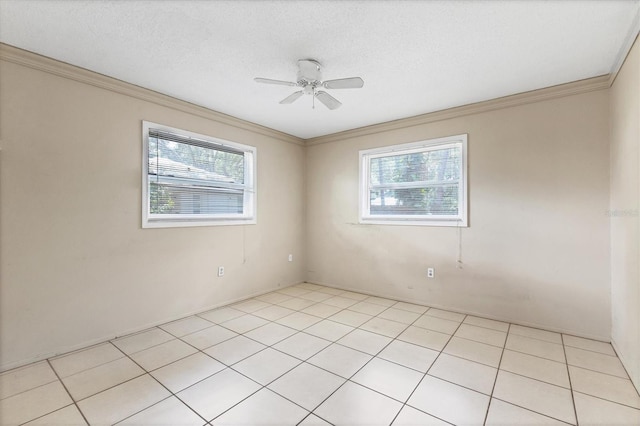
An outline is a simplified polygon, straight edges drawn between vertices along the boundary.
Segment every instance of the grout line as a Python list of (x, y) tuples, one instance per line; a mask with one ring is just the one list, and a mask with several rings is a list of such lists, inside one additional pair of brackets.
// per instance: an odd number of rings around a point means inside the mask
[[(458, 326), (450, 336), (446, 343), (442, 347), (438, 354), (431, 364), (427, 369), (422, 378), (417, 384), (404, 403), (392, 421), (393, 424), (399, 414), (404, 408), (415, 392), (424, 380), (433, 366), (435, 364), (442, 353), (462, 324), (467, 317), (467, 315), (465, 315), (461, 322), (458, 325)], [(434, 417), (441, 419), (432, 414), (426, 413)], [(411, 406), (409, 407), (416, 408)]]
[(520, 373), (509, 370), (503, 368), (499, 368), (500, 371), (508, 372), (508, 373), (533, 380), (550, 385), (568, 390), (571, 390), (570, 387), (566, 387), (561, 385), (544, 380), (533, 377)]
[(630, 378), (627, 374), (627, 377), (623, 377), (616, 375), (604, 372), (598, 370), (594, 370), (589, 368), (578, 365), (570, 364), (571, 363), (566, 363), (568, 367), (569, 366), (577, 368), (600, 374), (612, 377), (622, 380), (626, 380), (631, 382)]
[(507, 401), (503, 399), (495, 397), (491, 398), (522, 409), (527, 411), (547, 418), (552, 419), (557, 422), (573, 426), (577, 426), (576, 425), (545, 414), (538, 412), (526, 407), (521, 406), (512, 402)]
[[(76, 406), (76, 408), (86, 423), (81, 426), (85, 426), (89, 424), (86, 420), (83, 413), (78, 409), (76, 404), (73, 401), (72, 403), (56, 409), (52, 411), (38, 416), (39, 417), (29, 419), (21, 422), (22, 423), (10, 423), (13, 425), (25, 426), (32, 422), (39, 420), (45, 417), (53, 414), (72, 406)], [(48, 422), (46, 425), (51, 426)]]
[(548, 382), (535, 378), (518, 373), (503, 369), (498, 369), (507, 373), (528, 379), (555, 387), (566, 390), (571, 390), (571, 388), (566, 387), (552, 383)]
[[(575, 338), (585, 340), (589, 340), (601, 343), (608, 344), (612, 346), (611, 341), (604, 341), (599, 339), (591, 338), (584, 337), (567, 332), (556, 332), (556, 333)], [(541, 329), (540, 330), (547, 331), (549, 330)], [(572, 345), (568, 345), (566, 346), (570, 346)], [(533, 328), (535, 327), (530, 327)]]
[(126, 420), (144, 411), (161, 403), (175, 396), (172, 394), (162, 399), (145, 408), (134, 413), (128, 416), (123, 419), (119, 420), (115, 423), (114, 422), (113, 426), (116, 426), (120, 424)]
[(142, 369), (142, 373), (136, 373), (136, 375), (116, 384), (110, 386), (101, 390), (76, 400), (76, 399), (72, 397), (73, 400), (78, 403), (88, 399), (99, 394), (114, 388), (120, 385), (131, 381), (143, 376), (147, 374), (146, 370)]
[(125, 355), (110, 361), (105, 362), (95, 366), (77, 372), (70, 375), (63, 377), (67, 379), (71, 378), (80, 374), (86, 373), (90, 371), (98, 368), (103, 367), (128, 357)]
[[(438, 308), (424, 306), (428, 308), (422, 315), (424, 315), (435, 318), (454, 322), (463, 323), (464, 319), (466, 318), (466, 314), (463, 314), (451, 311), (448, 311)], [(447, 314), (441, 314), (438, 312), (446, 312), (461, 316), (462, 316), (462, 319), (451, 319), (451, 316), (447, 317), (446, 318)], [(439, 314), (434, 314), (437, 312)], [(424, 305), (419, 305), (422, 306)]]
[[(147, 369), (143, 367), (142, 367), (146, 372), (150, 374), (159, 370), (164, 367), (181, 361), (194, 355), (195, 355), (200, 351), (196, 349), (196, 352), (191, 353), (176, 359), (172, 361), (155, 368), (151, 369)], [(181, 341), (181, 342), (186, 344), (186, 343)]]
[[(266, 387), (302, 364), (306, 362), (283, 352), (278, 350), (278, 349), (271, 347), (290, 337), (302, 331), (280, 324), (276, 323), (283, 326), (291, 329), (295, 331), (295, 333), (291, 335), (279, 340), (271, 345), (265, 345), (265, 347), (258, 351), (230, 365), (221, 362), (222, 365), (226, 365), (224, 369), (217, 372), (212, 375), (207, 377), (208, 378), (223, 371), (227, 368), (239, 374), (256, 383), (261, 387), (257, 390), (230, 407), (226, 410), (214, 417), (214, 419), (222, 415), (258, 392), (265, 388), (288, 400), (301, 408), (306, 411), (310, 413), (307, 409), (301, 406), (295, 402), (288, 399)], [(270, 348), (283, 354), (294, 359), (299, 362), (293, 367), (289, 369), (277, 377), (270, 381), (265, 385), (260, 383), (248, 376), (232, 367), (236, 365), (244, 360), (257, 354), (267, 349)], [(265, 344), (245, 335), (247, 333), (258, 328), (271, 323), (275, 323), (274, 321), (267, 320), (268, 322), (257, 327), (253, 329), (245, 331), (244, 333), (237, 333), (237, 336), (232, 337), (242, 336), (246, 338), (257, 342), (263, 345)], [(206, 348), (200, 349), (196, 348), (198, 351), (203, 352), (206, 356), (210, 356), (203, 351), (224, 342), (229, 340), (232, 338), (222, 341), (210, 346)], [(181, 392), (205, 380), (206, 378), (195, 383), (180, 391)], [(193, 410), (188, 404), (181, 400), (186, 405)], [(222, 327), (222, 324), (216, 324), (218, 325)], [(325, 350), (323, 349), (319, 350), (318, 352)], [(214, 356), (210, 358), (215, 359)], [(249, 312), (244, 314), (250, 314)], [(219, 362), (221, 361), (215, 360)]]
[[(232, 320), (240, 317), (245, 315), (247, 314), (242, 311), (237, 311), (242, 313), (240, 315), (223, 320), (225, 321), (218, 322), (199, 316), (202, 314), (196, 314), (197, 317), (209, 322), (213, 325), (218, 325), (222, 322), (230, 321)], [(192, 334), (198, 331), (195, 331), (190, 333), (185, 334), (185, 336), (189, 334)], [(208, 311), (207, 313), (211, 312), (212, 311)]]
[(210, 323), (211, 324), (207, 326), (200, 329), (183, 334), (179, 336), (169, 331), (164, 329), (160, 326), (159, 327), (160, 329), (178, 339), (184, 336), (192, 334), (203, 331), (217, 325), (217, 324), (211, 321), (204, 318), (198, 317), (199, 318)]
[[(490, 397), (490, 394), (485, 393), (469, 387), (468, 386), (459, 384), (448, 379), (441, 378), (441, 377), (430, 374), (427, 374), (429, 377), (437, 379), (440, 381), (446, 382), (456, 386), (473, 392), (479, 394), (489, 397)], [(449, 355), (447, 354), (445, 353), (445, 355)]]
[(566, 360), (564, 361), (558, 361), (554, 359), (548, 358), (538, 355), (511, 348), (506, 345), (505, 346), (505, 350), (507, 350), (521, 354), (527, 355), (533, 357), (544, 360), (554, 362), (561, 364), (567, 364)]
[[(174, 393), (170, 391), (172, 394), (191, 409), (193, 410), (189, 405), (177, 396), (177, 394), (182, 392), (210, 378), (222, 372), (227, 369), (231, 369), (230, 366), (223, 363), (207, 354), (201, 350), (197, 350), (199, 351), (189, 356), (195, 355), (199, 352), (205, 356), (221, 364), (223, 368), (197, 381)], [(248, 377), (244, 376), (261, 386), (263, 385)], [(158, 381), (151, 373), (147, 373), (153, 377)], [(178, 361), (173, 362), (165, 365), (166, 366)], [(255, 353), (257, 353), (265, 349), (264, 348), (259, 351)], [(247, 358), (251, 356), (250, 354)], [(152, 371), (158, 371), (157, 370)]]
[[(397, 401), (397, 400), (376, 390), (360, 384), (351, 380), (352, 378), (375, 358), (394, 341), (397, 340), (392, 338), (389, 342), (385, 345), (374, 355), (369, 354), (340, 344), (335, 341), (331, 344), (336, 344), (365, 354), (371, 358), (366, 362), (352, 374), (337, 388), (332, 392), (318, 404), (315, 407), (315, 408), (310, 412), (319, 417), (315, 412), (319, 407), (323, 404), (348, 382), (358, 385), (382, 395), (387, 398)], [(340, 377), (344, 379), (344, 377), (340, 376), (335, 373), (310, 363), (309, 364), (322, 369)], [(350, 334), (354, 331), (360, 328), (355, 328), (352, 330), (337, 340), (339, 340), (345, 337)], [(405, 330), (410, 326), (406, 325)]]
[[(467, 358), (464, 356), (455, 354), (448, 352), (444, 352), (444, 349), (441, 351), (446, 355), (457, 358), (465, 360), (471, 362), (476, 363), (480, 365), (489, 367), (491, 368), (498, 369), (498, 367), (497, 366), (478, 361), (473, 359)], [(457, 339), (461, 339), (457, 336), (451, 336), (456, 338)], [(475, 342), (473, 343), (477, 343), (479, 342)]]
[[(148, 373), (155, 371), (167, 365), (172, 364), (195, 354), (196, 352), (189, 354), (156, 368), (149, 370), (143, 367), (133, 360), (132, 356), (148, 350), (156, 348), (164, 344), (177, 340), (181, 341), (181, 342), (193, 347), (196, 351), (200, 351), (199, 349), (182, 340), (182, 339), (171, 334), (174, 338), (156, 345), (151, 346), (145, 349), (128, 354), (115, 345), (110, 341), (101, 344), (99, 345), (110, 344), (123, 355), (113, 360), (107, 361), (79, 371), (64, 377), (69, 378), (112, 363), (120, 360), (124, 358), (128, 358), (141, 368)], [(81, 399), (83, 400), (95, 394), (93, 394)], [(205, 330), (203, 329), (198, 331)]]
[[(94, 344), (78, 349), (61, 354), (50, 357), (45, 360), (52, 361), (56, 361), (65, 357), (82, 353), (87, 351), (109, 343), (113, 346), (110, 340), (105, 341)], [(27, 364), (26, 366), (18, 367), (17, 369), (26, 367), (33, 364)], [(7, 371), (12, 371), (11, 369)], [(43, 361), (38, 361), (41, 362)]]
[[(216, 309), (213, 310), (211, 310), (202, 312), (184, 317), (168, 322), (158, 325), (157, 327), (164, 329), (163, 330), (172, 334), (171, 332), (163, 328), (164, 327), (168, 326), (185, 321), (190, 319), (203, 320), (206, 322), (213, 322), (205, 318), (199, 317), (199, 315), (204, 313), (209, 312), (216, 310)], [(207, 328), (206, 326), (202, 328)]]
[[(506, 344), (506, 338), (501, 352), (500, 359), (498, 363), (498, 366), (496, 370), (496, 374), (491, 392), (489, 396), (489, 403), (486, 410), (485, 417), (483, 423), (483, 425), (485, 425), (488, 418), (489, 411), (490, 409), (491, 403), (497, 382), (499, 371), (500, 373), (500, 368), (502, 360), (504, 355)], [(507, 331), (507, 335), (508, 335), (511, 327), (511, 323), (510, 325), (509, 323)]]
[[(213, 347), (218, 345), (215, 345), (200, 351), (225, 366), (225, 368), (230, 368), (247, 359), (253, 356), (270, 348), (269, 346), (263, 344), (243, 335), (238, 335), (259, 343), (264, 346), (264, 347), (238, 360), (228, 364), (220, 360), (213, 356), (206, 353), (205, 350), (211, 349)], [(233, 339), (229, 339), (219, 344), (221, 344)], [(254, 381), (256, 380), (251, 379)]]
[[(516, 333), (510, 331), (509, 335), (517, 336), (517, 337), (529, 339), (534, 340), (539, 342), (543, 342), (549, 344), (558, 345), (558, 346), (563, 344), (561, 343), (555, 342), (551, 342), (551, 341), (530, 336)], [(561, 332), (557, 334), (561, 335)]]
[[(14, 394), (13, 394), (1, 399), (1, 401), (7, 400), (14, 397), (31, 391), (51, 384), (52, 383), (56, 382), (56, 380), (61, 381), (60, 379), (54, 379), (46, 383), (40, 384), (38, 385), (25, 390), (23, 390)], [(49, 360), (45, 360), (43, 361), (37, 361), (40, 362), (46, 362)]]
[[(433, 414), (411, 405), (404, 403), (400, 411), (397, 413), (392, 422), (390, 425), (397, 420), (397, 418), (402, 411), (405, 407), (408, 407), (415, 410), (425, 414), (430, 417), (432, 417), (448, 425), (457, 426), (464, 426), (462, 425), (456, 425), (453, 423), (444, 419)], [(421, 426), (419, 425), (411, 425), (414, 426)], [(429, 376), (432, 377), (436, 377), (434, 376)]]
[[(230, 369), (237, 373), (242, 375), (248, 379), (259, 385), (259, 388), (228, 408), (215, 416), (206, 424), (212, 424), (213, 420), (221, 416), (256, 394), (265, 388), (265, 386), (246, 376), (228, 367)], [(188, 408), (197, 413), (200, 417), (204, 419), (201, 415), (194, 410), (190, 405), (185, 402), (181, 400)], [(225, 370), (221, 370), (220, 372), (216, 373), (217, 374)], [(205, 418), (205, 422), (207, 421)], [(214, 375), (210, 376), (211, 377)]]
[(614, 346), (612, 341), (611, 345), (613, 349), (615, 354), (623, 368), (632, 385), (635, 390), (637, 396), (640, 397), (640, 387), (637, 387), (631, 378), (631, 374), (629, 372), (622, 359), (619, 357), (618, 352)]
[[(197, 355), (200, 351), (206, 356), (213, 359), (214, 361), (219, 362), (226, 367), (226, 365), (218, 360), (212, 357), (205, 352), (186, 342), (181, 341), (189, 346), (190, 346), (196, 350), (196, 352), (187, 355), (167, 363), (161, 366), (151, 370), (147, 370), (142, 367), (146, 372), (150, 374), (170, 365), (174, 364), (192, 356)], [(215, 372), (211, 375), (216, 374)], [(222, 342), (221, 343), (225, 342), (226, 340)], [(230, 340), (232, 339), (227, 339)]]
[(309, 412), (301, 421), (296, 424), (296, 426), (298, 426), (302, 424), (305, 420), (311, 416), (314, 416), (320, 419), (328, 424), (332, 426), (336, 426), (332, 423), (312, 412)]
[[(484, 341), (477, 340), (457, 335), (455, 337), (457, 338), (464, 339), (468, 341), (470, 341), (483, 344), (489, 346), (496, 348), (503, 349), (506, 345), (506, 335), (505, 338), (505, 343), (501, 346), (500, 346), (493, 344), (487, 343)], [(445, 334), (447, 333), (442, 333)]]
[(69, 391), (67, 387), (53, 367), (50, 361), (47, 359), (46, 361), (50, 368), (54, 373), (66, 392), (70, 398), (73, 404), (81, 415), (84, 420), (88, 426), (90, 424), (84, 414), (80, 409), (76, 401), (73, 397)]
[[(215, 416), (211, 421), (212, 421), (226, 413), (257, 393), (265, 389), (272, 392), (298, 406), (309, 413), (311, 412), (297, 403), (287, 398), (268, 388), (269, 385), (304, 363), (297, 358), (290, 356), (292, 355), (284, 354), (293, 358), (297, 361), (301, 361), (294, 366), (288, 369), (281, 374), (264, 385), (263, 384), (248, 376), (242, 372), (235, 369), (231, 366), (225, 367), (243, 376), (252, 381), (260, 386), (257, 390), (239, 401), (227, 409)], [(246, 359), (272, 347), (267, 345), (266, 347), (255, 353), (246, 357)], [(232, 365), (236, 365), (243, 360), (240, 360)], [(277, 351), (277, 349), (273, 348), (272, 349)]]
[[(174, 397), (184, 404), (198, 416), (206, 422), (208, 421), (194, 410), (179, 397), (175, 394), (166, 386), (162, 383), (154, 376), (143, 367), (125, 353), (119, 348), (118, 349), (140, 368), (145, 371), (145, 375), (147, 375), (154, 380), (161, 386), (169, 392), (169, 397), (161, 399), (161, 400), (138, 411), (122, 419), (118, 420), (117, 424), (118, 423), (141, 412), (146, 410), (156, 404), (163, 401), (168, 398)], [(128, 380), (130, 381), (143, 376), (142, 375), (135, 378)], [(106, 391), (106, 389), (103, 391), (102, 392)]]
[(565, 346), (569, 348), (587, 352), (600, 355), (606, 356), (612, 358), (619, 358), (615, 352), (614, 350), (614, 355), (607, 354), (599, 351), (595, 351), (590, 349), (587, 349), (570, 345), (566, 344), (567, 345), (563, 344), (563, 346)]
[[(134, 334), (118, 338), (108, 341), (108, 342), (113, 344), (116, 348), (122, 352), (127, 356), (136, 354), (155, 347), (159, 346), (168, 342), (175, 339), (176, 337), (162, 329), (158, 326), (156, 326), (139, 332)], [(120, 348), (115, 342), (130, 338), (131, 337), (148, 332), (152, 331), (156, 329), (164, 333), (165, 333), (171, 337), (171, 339), (166, 340), (156, 344), (152, 344), (152, 345), (143, 349), (132, 352), (128, 354), (122, 350)]]
[(578, 391), (574, 390), (573, 392), (577, 393), (591, 397), (604, 401), (605, 401), (636, 410), (640, 415), (640, 408), (616, 401), (605, 398), (587, 393), (583, 391)]
[(576, 425), (580, 425), (578, 420), (577, 411), (573, 390), (573, 386), (571, 377), (569, 369), (569, 366), (566, 355), (566, 349), (564, 343), (564, 336), (560, 335), (563, 343), (562, 348), (563, 346), (563, 353), (565, 357), (565, 361), (567, 362), (566, 366), (567, 376), (569, 381), (571, 400), (572, 401), (573, 409)]
[[(64, 378), (68, 378), (91, 370), (105, 365), (121, 359), (126, 356), (120, 356), (120, 357), (107, 361), (105, 361), (87, 368), (83, 369), (68, 375), (64, 376)], [(67, 354), (58, 356), (44, 360), (49, 363), (52, 369), (57, 373), (51, 361), (55, 361), (64, 357), (78, 354), (85, 351), (84, 348)], [(109, 341), (107, 341), (97, 345), (93, 345), (86, 350), (93, 349), (98, 346), (109, 345), (113, 348), (120, 352), (118, 348)]]
[[(158, 329), (163, 332), (166, 332), (160, 328), (159, 324), (155, 326), (149, 327), (145, 329), (140, 330), (127, 334), (120, 336), (116, 336), (115, 338), (107, 340), (106, 342), (122, 341), (123, 340), (146, 333), (153, 330), (154, 329)], [(185, 318), (180, 318), (183, 319)], [(160, 324), (163, 325), (165, 324)]]
[[(528, 335), (520, 334), (509, 331), (507, 335), (513, 335), (519, 337), (525, 338), (559, 346), (563, 345), (571, 348), (608, 356), (615, 358), (619, 358), (616, 354), (612, 355), (602, 352), (562, 343), (564, 339), (563, 340), (562, 336), (569, 336), (586, 340), (593, 340), (593, 341), (605, 344), (611, 344), (594, 339), (588, 339), (583, 337), (570, 335), (571, 334), (550, 331), (539, 328), (527, 326), (521, 326), (517, 324), (509, 323), (511, 325), (517, 325), (521, 327), (526, 327), (559, 335), (561, 338), (561, 343), (553, 342)], [(466, 323), (470, 325), (475, 325), (473, 324)], [(482, 327), (481, 325), (476, 327)], [(491, 330), (500, 331), (493, 329)]]
[[(501, 330), (494, 328), (485, 326), (463, 321), (462, 324), (469, 326), (475, 327), (502, 333), (508, 334), (508, 332), (511, 323), (505, 323), (508, 325), (507, 330), (508, 331)], [(480, 317), (475, 317), (478, 318), (482, 318)], [(493, 320), (492, 320), (490, 321), (495, 321)]]

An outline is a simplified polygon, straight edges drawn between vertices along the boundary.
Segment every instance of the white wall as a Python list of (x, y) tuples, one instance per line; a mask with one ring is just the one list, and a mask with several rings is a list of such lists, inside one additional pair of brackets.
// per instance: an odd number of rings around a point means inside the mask
[[(318, 139), (307, 149), (308, 281), (425, 303), (431, 305), (606, 340), (610, 338), (609, 253), (609, 224), (605, 213), (609, 206), (608, 91), (591, 92), (423, 124), (412, 121), (410, 127), (396, 128), (364, 136)], [(462, 229), (449, 228), (358, 224), (358, 150), (452, 135), (468, 133), (470, 227)], [(426, 268), (435, 267), (436, 278), (426, 279)], [(458, 270), (456, 262), (460, 249), (464, 268)]]
[[(290, 285), (304, 280), (304, 146), (252, 131), (253, 126), (233, 126), (2, 60), (0, 71), (0, 121), (1, 125), (0, 190), (0, 283), (0, 367), (4, 369), (153, 325), (280, 286)], [(258, 147), (258, 225), (159, 229), (141, 229), (141, 181), (142, 119)], [(217, 266), (225, 266), (225, 277), (217, 278)], [(294, 253), (295, 263), (287, 262), (288, 253)]]
[(611, 235), (611, 257), (612, 341), (636, 388), (640, 389), (640, 218), (640, 108), (640, 43), (636, 40), (635, 44), (618, 74), (610, 91), (611, 153), (610, 207), (612, 215), (610, 219)]

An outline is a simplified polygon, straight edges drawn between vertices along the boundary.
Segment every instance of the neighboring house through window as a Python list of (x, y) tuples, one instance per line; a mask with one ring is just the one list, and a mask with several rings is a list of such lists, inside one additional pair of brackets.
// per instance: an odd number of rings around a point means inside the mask
[(449, 226), (467, 227), (467, 134), (360, 151), (360, 222), (376, 224)]
[(143, 227), (207, 226), (212, 225), (247, 224), (256, 223), (255, 198), (256, 148), (182, 130), (176, 129), (144, 121), (143, 129)]

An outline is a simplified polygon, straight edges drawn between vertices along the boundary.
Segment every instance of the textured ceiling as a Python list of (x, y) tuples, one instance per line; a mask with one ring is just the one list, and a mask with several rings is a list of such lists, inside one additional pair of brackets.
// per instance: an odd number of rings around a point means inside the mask
[[(309, 138), (610, 73), (619, 56), (638, 13), (639, 1), (176, 1), (71, 1), (49, 0), (45, 1), (0, 1), (0, 38), (2, 42), (116, 78), (302, 138)], [(364, 88), (328, 91), (344, 104), (334, 112), (317, 103), (314, 110), (308, 95), (288, 106), (277, 103), (296, 89), (289, 87), (256, 84), (253, 76), (295, 81), (296, 61), (301, 58), (314, 58), (323, 64), (323, 79), (359, 76), (365, 80)]]

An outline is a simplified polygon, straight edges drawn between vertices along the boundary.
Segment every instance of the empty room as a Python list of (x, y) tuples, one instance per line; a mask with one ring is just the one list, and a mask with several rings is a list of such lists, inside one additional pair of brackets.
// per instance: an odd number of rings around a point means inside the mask
[(304, 425), (640, 425), (640, 41), (640, 0), (548, 1), (230, 1), (0, 0), (0, 425)]

